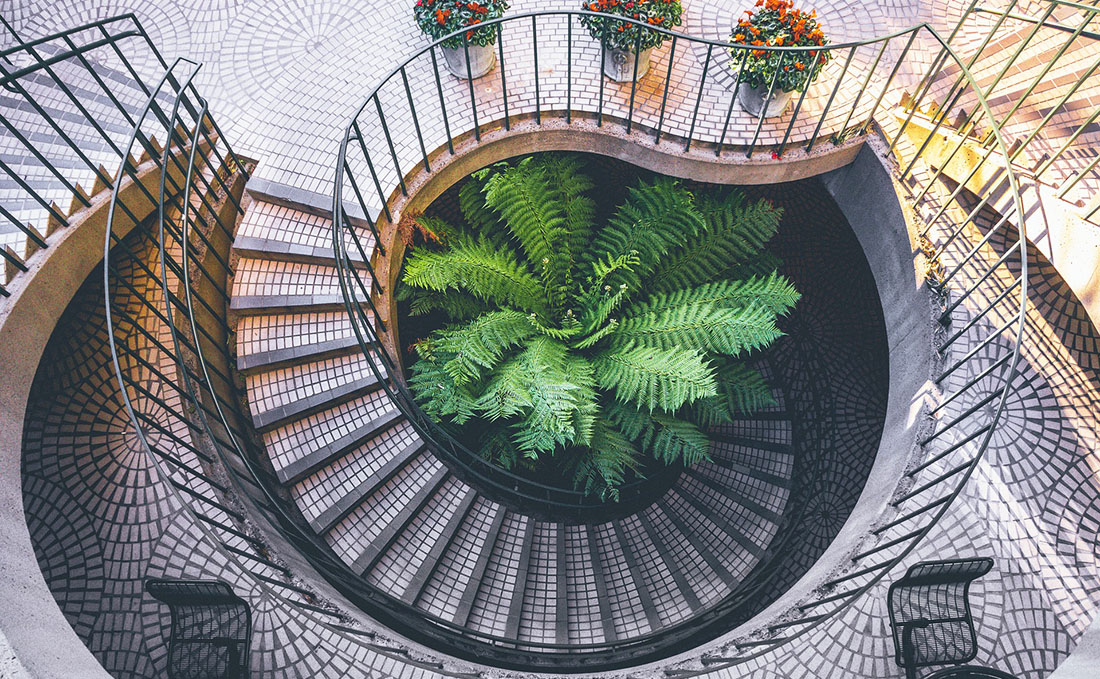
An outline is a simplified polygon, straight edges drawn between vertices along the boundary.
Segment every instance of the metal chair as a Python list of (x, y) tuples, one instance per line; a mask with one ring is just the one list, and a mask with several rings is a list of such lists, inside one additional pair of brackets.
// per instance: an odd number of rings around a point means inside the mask
[(168, 650), (168, 679), (242, 679), (247, 676), (251, 628), (251, 615), (247, 603), (235, 594), (226, 582), (214, 580), (178, 580), (152, 579), (145, 582), (145, 589), (151, 596), (167, 605), (171, 611), (172, 624)]
[[(977, 638), (968, 599), (968, 591), (972, 581), (988, 573), (994, 564), (992, 558), (978, 558), (919, 563), (909, 568), (905, 576), (891, 585), (888, 595), (889, 611), (897, 665), (906, 669), (907, 679), (915, 679), (917, 668), (949, 664), (958, 665), (972, 661), (977, 653)], [(984, 677), (1000, 679), (1010, 676), (996, 670), (967, 666), (947, 668), (931, 675), (943, 679), (947, 678)]]

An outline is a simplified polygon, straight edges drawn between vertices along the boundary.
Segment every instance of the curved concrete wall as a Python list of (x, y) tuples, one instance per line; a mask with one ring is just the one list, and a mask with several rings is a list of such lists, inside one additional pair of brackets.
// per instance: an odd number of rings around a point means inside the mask
[[(21, 468), (23, 424), (30, 389), (44, 349), (58, 321), (79, 287), (102, 261), (110, 191), (101, 191), (91, 199), (92, 204), (70, 218), (70, 225), (47, 238), (48, 248), (35, 253), (27, 262), (29, 271), (18, 276), (10, 288), (12, 294), (0, 304), (0, 493), (0, 628), (11, 651), (32, 676), (99, 679), (109, 677), (74, 631), (57, 606), (39, 568), (28, 531), (24, 509)], [(151, 213), (155, 206), (129, 177), (122, 182), (120, 198), (140, 220)], [(138, 168), (137, 181), (155, 196), (161, 179), (155, 161), (151, 159)], [(113, 232), (121, 238), (136, 225), (123, 214), (116, 214)], [(182, 185), (180, 168), (171, 165), (170, 175)]]

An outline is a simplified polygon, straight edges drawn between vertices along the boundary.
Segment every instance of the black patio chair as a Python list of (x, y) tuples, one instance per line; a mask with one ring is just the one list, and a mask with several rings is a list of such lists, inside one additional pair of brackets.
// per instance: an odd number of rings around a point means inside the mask
[(242, 679), (247, 676), (251, 629), (251, 615), (247, 603), (235, 594), (227, 583), (214, 580), (180, 580), (152, 579), (145, 582), (146, 590), (151, 596), (167, 605), (171, 613), (172, 623), (168, 649), (168, 679)]
[(977, 656), (977, 638), (968, 598), (970, 584), (990, 571), (993, 565), (991, 557), (918, 563), (909, 568), (905, 576), (891, 585), (888, 595), (889, 611), (897, 665), (906, 669), (907, 679), (916, 679), (917, 669), (938, 665), (956, 665), (935, 672), (925, 679), (1012, 679), (1011, 675), (994, 669), (964, 665)]

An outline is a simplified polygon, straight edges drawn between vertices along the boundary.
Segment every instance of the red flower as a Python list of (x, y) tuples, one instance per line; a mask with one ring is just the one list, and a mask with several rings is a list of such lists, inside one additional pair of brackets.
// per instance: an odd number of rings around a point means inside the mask
[(778, 152), (774, 151), (771, 154), (772, 160), (776, 160), (780, 159), (780, 156)]

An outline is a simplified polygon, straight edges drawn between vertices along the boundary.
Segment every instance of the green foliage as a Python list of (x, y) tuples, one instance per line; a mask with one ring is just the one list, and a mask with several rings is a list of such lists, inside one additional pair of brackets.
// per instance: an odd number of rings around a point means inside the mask
[[(775, 272), (777, 261), (762, 249), (776, 231), (781, 212), (764, 201), (749, 202), (738, 191), (696, 197), (677, 182), (664, 178), (630, 187), (626, 201), (597, 229), (593, 185), (576, 156), (544, 155), (492, 166), (473, 175), (458, 191), (465, 224), (452, 227), (438, 220), (425, 222), (441, 238), (408, 254), (398, 293), (414, 314), (441, 312), (454, 321), (415, 345), (421, 359), (412, 365), (411, 387), (429, 417), (476, 432), (482, 454), (502, 467), (534, 470), (548, 462), (569, 475), (578, 490), (611, 499), (646, 458), (662, 464), (691, 464), (708, 458), (707, 428), (730, 422), (733, 415), (772, 404), (771, 392), (761, 374), (740, 360), (781, 336), (776, 320), (790, 311), (800, 296), (788, 280)], [(729, 277), (732, 270), (752, 272), (740, 280)]]
[(702, 216), (702, 228), (687, 237), (681, 247), (660, 258), (660, 264), (651, 277), (652, 288), (659, 291), (671, 291), (725, 278), (730, 269), (753, 259), (776, 233), (782, 212), (764, 200), (747, 204), (740, 192), (732, 191), (717, 197), (702, 197), (699, 201), (699, 211)]
[(642, 278), (647, 278), (668, 252), (682, 246), (688, 238), (697, 234), (705, 228), (703, 215), (695, 208), (692, 194), (670, 178), (660, 178), (652, 184), (645, 183), (630, 189), (627, 201), (611, 218), (608, 223), (597, 235), (582, 261), (595, 262), (632, 255), (637, 258), (637, 265), (619, 270), (608, 277), (607, 282), (614, 287), (624, 283), (632, 295), (640, 290)]
[(655, 409), (675, 410), (686, 402), (717, 394), (716, 377), (702, 352), (678, 346), (666, 349), (643, 346), (631, 346), (623, 348), (604, 350), (591, 358), (599, 387), (614, 393), (617, 399), (651, 411)]
[(409, 286), (441, 292), (453, 289), (462, 289), (479, 299), (496, 306), (517, 308), (530, 313), (546, 312), (546, 302), (541, 285), (514, 253), (495, 247), (489, 239), (463, 239), (449, 249), (441, 252), (417, 248), (406, 260), (403, 282)]

